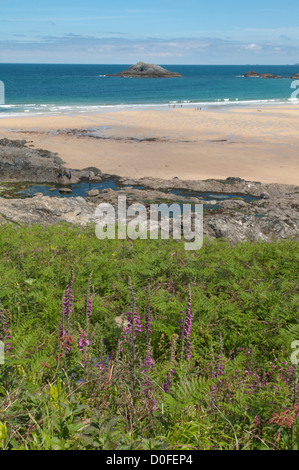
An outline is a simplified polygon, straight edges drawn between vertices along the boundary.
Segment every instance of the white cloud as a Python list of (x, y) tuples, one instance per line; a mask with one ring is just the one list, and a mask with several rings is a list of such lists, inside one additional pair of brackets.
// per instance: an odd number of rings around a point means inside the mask
[(253, 44), (243, 45), (242, 47), (243, 49), (250, 50), (260, 51), (261, 50), (261, 46), (257, 44), (251, 43)]
[(30, 40), (20, 37), (0, 42), (0, 61), (5, 62), (22, 61), (23, 57), (32, 57), (32, 61), (43, 62), (47, 61), (54, 62), (89, 63), (132, 63), (135, 59), (145, 61), (149, 58), (159, 63), (159, 59), (165, 57), (169, 64), (182, 63), (204, 63), (208, 64), (235, 63), (277, 63), (273, 60), (279, 56), (280, 63), (289, 63), (298, 61), (299, 48), (282, 40), (282, 44), (263, 42), (249, 42), (209, 37), (195, 38), (174, 38), (164, 39), (158, 38), (134, 39), (115, 37), (106, 37), (84, 36), (69, 34), (61, 37), (51, 36), (36, 36)]

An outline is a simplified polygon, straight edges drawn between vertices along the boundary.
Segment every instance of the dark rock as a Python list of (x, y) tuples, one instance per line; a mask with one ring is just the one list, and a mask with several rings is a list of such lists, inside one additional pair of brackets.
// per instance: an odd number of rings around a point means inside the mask
[(246, 181), (238, 177), (227, 177), (226, 180), (224, 180), (225, 183), (229, 184), (242, 183)]
[(59, 192), (62, 193), (72, 193), (72, 189), (70, 188), (59, 188)]
[(5, 138), (0, 140), (0, 181), (11, 182), (51, 183), (58, 183), (63, 186), (71, 184), (75, 184), (83, 180), (102, 181), (102, 174), (100, 170), (95, 168), (88, 168), (81, 170), (73, 170), (71, 178), (69, 180), (69, 169), (65, 168), (61, 159), (57, 154), (43, 149), (34, 149), (27, 147), (27, 140), (10, 140)]
[(158, 78), (162, 78), (181, 77), (181, 75), (175, 72), (172, 72), (160, 66), (152, 64), (148, 64), (143, 62), (138, 62), (137, 64), (133, 65), (126, 70), (116, 74), (107, 76), (125, 77)]
[(282, 77), (275, 75), (267, 73), (263, 73), (260, 77), (260, 78), (271, 79), (276, 78), (274, 79), (278, 78), (282, 78)]
[(293, 75), (289, 78), (294, 79), (299, 79), (299, 73), (297, 73)]
[(9, 147), (24, 148), (26, 143), (26, 140), (10, 140), (6, 138), (2, 138), (4, 139), (0, 139), (0, 146), (5, 147)]
[(246, 73), (245, 72), (244, 77), (248, 78), (246, 77), (261, 77), (261, 74), (254, 71), (251, 71)]
[(251, 71), (244, 74), (244, 77), (255, 78), (272, 79), (284, 78), (282, 76), (274, 75), (269, 73), (265, 73), (261, 74), (254, 71)]
[(40, 149), (31, 149), (26, 146), (26, 141), (22, 140), (18, 141), (14, 140), (2, 139), (0, 142), (0, 181), (12, 182), (56, 182), (59, 169), (62, 164), (62, 160), (54, 153)]

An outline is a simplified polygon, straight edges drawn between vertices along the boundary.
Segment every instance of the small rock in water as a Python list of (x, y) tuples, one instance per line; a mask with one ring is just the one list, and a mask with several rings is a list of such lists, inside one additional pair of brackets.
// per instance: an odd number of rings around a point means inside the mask
[(72, 193), (72, 189), (68, 188), (60, 188), (59, 191), (61, 193)]
[(89, 197), (94, 197), (99, 195), (100, 194), (98, 189), (94, 189), (87, 192), (87, 193)]
[(49, 187), (49, 191), (56, 191), (56, 188), (55, 187), (51, 187), (50, 189)]

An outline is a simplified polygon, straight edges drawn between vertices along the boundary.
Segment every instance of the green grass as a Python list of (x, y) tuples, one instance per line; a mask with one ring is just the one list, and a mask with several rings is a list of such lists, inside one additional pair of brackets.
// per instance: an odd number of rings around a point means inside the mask
[[(298, 243), (290, 240), (268, 243), (245, 243), (234, 245), (222, 240), (206, 242), (198, 252), (184, 251), (184, 244), (176, 241), (146, 240), (98, 240), (91, 228), (81, 229), (68, 226), (34, 227), (18, 227), (7, 225), (0, 228), (0, 299), (11, 331), (13, 350), (7, 352), (5, 365), (0, 366), (0, 423), (5, 424), (6, 435), (2, 442), (0, 425), (0, 448), (31, 449), (220, 449), (293, 448), (299, 444), (295, 417), (296, 387), (296, 371), (290, 362), (292, 340), (299, 340), (298, 315), (298, 276), (299, 258)], [(146, 354), (143, 332), (136, 336), (136, 350), (133, 357), (130, 347), (120, 354), (119, 343), (121, 328), (114, 320), (125, 314), (132, 299), (128, 284), (131, 279), (143, 324), (149, 287), (152, 319), (151, 350), (154, 366), (150, 374), (153, 389), (146, 399), (143, 392), (142, 362)], [(69, 332), (73, 342), (70, 353), (58, 348), (62, 296), (74, 269), (74, 311)], [(188, 285), (191, 289), (193, 321), (191, 339), (192, 361), (180, 360), (176, 339), (188, 296)], [(84, 358), (76, 346), (80, 332), (85, 327), (94, 343)], [(92, 317), (86, 327), (84, 303), (91, 272)], [(162, 386), (168, 371), (174, 364), (176, 373), (169, 393), (165, 393)], [(150, 410), (147, 399), (156, 400), (156, 410)], [(94, 367), (93, 356), (103, 365), (101, 369)], [(259, 375), (262, 385), (258, 384), (254, 374)]]

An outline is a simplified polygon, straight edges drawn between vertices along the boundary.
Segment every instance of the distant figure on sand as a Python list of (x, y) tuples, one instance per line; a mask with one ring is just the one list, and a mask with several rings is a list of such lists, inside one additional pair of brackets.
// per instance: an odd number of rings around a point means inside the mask
[(72, 176), (72, 171), (70, 168), (69, 172), (69, 176), (68, 176), (70, 180)]

